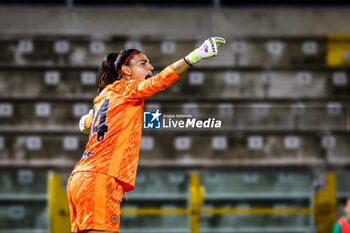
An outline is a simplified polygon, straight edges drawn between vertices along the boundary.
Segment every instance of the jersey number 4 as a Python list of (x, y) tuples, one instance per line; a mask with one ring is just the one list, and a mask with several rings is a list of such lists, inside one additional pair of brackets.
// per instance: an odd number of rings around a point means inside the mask
[(104, 135), (108, 132), (108, 127), (106, 124), (106, 116), (109, 105), (109, 99), (105, 99), (101, 106), (96, 114), (94, 114), (93, 122), (92, 126), (92, 134), (97, 133), (97, 140), (98, 142), (104, 139)]

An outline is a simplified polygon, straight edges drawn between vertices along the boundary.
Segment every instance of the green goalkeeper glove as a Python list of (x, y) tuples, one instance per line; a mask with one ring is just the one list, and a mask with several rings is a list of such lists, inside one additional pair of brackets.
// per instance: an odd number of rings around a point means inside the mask
[(186, 61), (192, 65), (197, 63), (198, 62), (202, 59), (212, 57), (217, 55), (218, 53), (218, 47), (226, 42), (224, 38), (218, 37), (213, 37), (204, 41), (203, 44), (189, 54), (185, 57)]

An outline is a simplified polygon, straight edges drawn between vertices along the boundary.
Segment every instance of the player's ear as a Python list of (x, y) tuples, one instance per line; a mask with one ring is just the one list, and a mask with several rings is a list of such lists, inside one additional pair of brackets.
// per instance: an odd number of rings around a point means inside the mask
[(127, 75), (131, 75), (131, 71), (130, 67), (126, 66), (127, 65), (122, 65), (121, 69), (123, 73)]

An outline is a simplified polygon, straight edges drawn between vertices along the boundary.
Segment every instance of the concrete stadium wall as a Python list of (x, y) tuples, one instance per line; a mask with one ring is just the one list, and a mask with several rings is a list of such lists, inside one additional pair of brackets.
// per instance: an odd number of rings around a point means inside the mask
[(238, 9), (234, 10), (226, 9), (211, 9), (207, 8), (195, 9), (161, 9), (153, 8), (149, 9), (139, 8), (76, 8), (70, 9), (66, 8), (24, 7), (0, 7), (0, 35), (27, 34), (50, 34), (91, 35), (97, 38), (112, 35), (125, 35), (133, 37), (146, 36), (162, 37), (178, 39), (201, 39), (213, 35), (218, 35), (228, 37), (234, 37), (252, 35), (324, 35), (331, 33), (350, 33), (350, 28), (348, 24), (350, 17), (350, 9)]

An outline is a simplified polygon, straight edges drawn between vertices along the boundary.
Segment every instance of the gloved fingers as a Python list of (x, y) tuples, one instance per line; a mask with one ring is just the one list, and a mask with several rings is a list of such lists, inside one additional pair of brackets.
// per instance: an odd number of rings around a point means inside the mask
[(216, 56), (218, 53), (218, 47), (219, 47), (217, 43), (215, 42), (215, 38), (210, 38), (208, 39), (211, 45), (212, 51), (213, 56)]
[(224, 38), (220, 37), (213, 37), (214, 42), (218, 45), (223, 44), (227, 43), (226, 42), (226, 40)]

